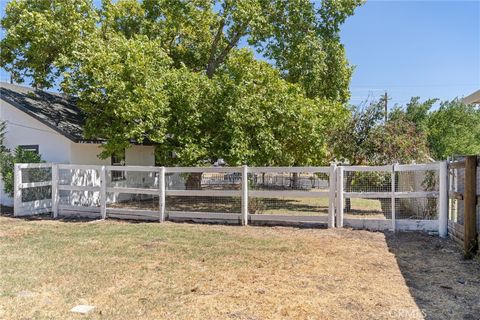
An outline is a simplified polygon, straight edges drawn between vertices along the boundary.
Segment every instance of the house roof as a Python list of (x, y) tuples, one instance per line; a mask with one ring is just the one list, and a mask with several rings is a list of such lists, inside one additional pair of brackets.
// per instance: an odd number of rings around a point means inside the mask
[(75, 142), (79, 142), (86, 141), (84, 134), (85, 117), (81, 110), (76, 105), (74, 99), (58, 93), (52, 93), (18, 85), (0, 82), (0, 99), (10, 104), (19, 110), (24, 112), (62, 135)]
[(467, 104), (480, 104), (480, 90), (477, 90), (477, 91), (464, 98), (463, 99), (462, 101)]

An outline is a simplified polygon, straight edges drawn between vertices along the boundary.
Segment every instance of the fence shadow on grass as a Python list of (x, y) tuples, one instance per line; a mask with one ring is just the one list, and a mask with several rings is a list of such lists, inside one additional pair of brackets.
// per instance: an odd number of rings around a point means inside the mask
[(399, 268), (409, 289), (411, 295), (422, 312), (425, 319), (480, 319), (480, 263), (474, 260), (470, 261), (463, 259), (460, 248), (450, 240), (417, 232), (400, 232), (396, 233), (386, 233), (386, 241), (390, 251), (395, 255)]

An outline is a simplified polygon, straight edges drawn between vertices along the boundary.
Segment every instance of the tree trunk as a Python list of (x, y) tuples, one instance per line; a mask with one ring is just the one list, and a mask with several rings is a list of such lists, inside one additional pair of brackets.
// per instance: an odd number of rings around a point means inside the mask
[(190, 173), (187, 178), (185, 186), (187, 190), (199, 190), (201, 189), (201, 185), (202, 173)]
[(298, 173), (293, 173), (292, 176), (292, 180), (291, 185), (292, 189), (298, 189), (299, 182)]

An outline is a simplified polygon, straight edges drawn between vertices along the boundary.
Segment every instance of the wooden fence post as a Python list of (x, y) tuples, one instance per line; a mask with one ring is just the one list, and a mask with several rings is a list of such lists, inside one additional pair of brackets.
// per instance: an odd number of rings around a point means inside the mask
[(106, 175), (106, 170), (105, 166), (101, 166), (100, 173), (100, 203), (101, 215), (101, 219), (106, 219), (106, 190), (107, 186)]
[(165, 192), (166, 188), (165, 183), (165, 167), (161, 167), (159, 173), (159, 204), (160, 218), (160, 222), (164, 222), (165, 220)]
[(343, 184), (344, 169), (342, 166), (338, 166), (340, 167), (337, 167), (337, 198), (336, 223), (337, 227), (343, 227), (344, 215), (344, 198), (343, 194), (344, 182)]
[(52, 164), (51, 173), (52, 183), (51, 187), (52, 205), (52, 209), (53, 217), (55, 220), (58, 216), (58, 204), (59, 200), (58, 187), (58, 164)]
[(438, 221), (439, 225), (438, 226), (439, 230), (438, 231), (440, 237), (446, 237), (448, 234), (448, 200), (449, 196), (448, 185), (448, 166), (446, 161), (439, 162), (439, 196), (438, 200), (439, 202), (438, 206), (439, 210)]
[(20, 209), (21, 211), (22, 195), (22, 191), (21, 187), (22, 181), (21, 171), (20, 164), (14, 164), (14, 216), (17, 216), (21, 214)]
[(472, 258), (477, 249), (477, 234), (476, 211), (477, 199), (476, 184), (477, 156), (468, 156), (465, 160), (464, 205), (464, 254), (466, 258)]
[(248, 225), (248, 168), (246, 165), (242, 166), (242, 191), (241, 204), (242, 224), (244, 226)]
[(329, 179), (329, 209), (328, 224), (328, 228), (334, 228), (335, 226), (335, 212), (336, 190), (336, 166), (335, 164), (331, 164), (330, 168)]

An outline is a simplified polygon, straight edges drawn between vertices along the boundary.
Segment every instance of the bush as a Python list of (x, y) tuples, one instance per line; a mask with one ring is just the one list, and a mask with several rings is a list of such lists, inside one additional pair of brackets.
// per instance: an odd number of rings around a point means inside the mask
[(7, 149), (0, 153), (0, 173), (2, 177), (4, 184), (4, 191), (12, 197), (14, 192), (14, 163), (39, 163), (44, 162), (39, 154), (31, 151), (25, 150), (18, 146), (12, 153)]
[(12, 152), (4, 146), (4, 136), (6, 131), (6, 127), (5, 122), (0, 121), (0, 175), (4, 183), (4, 191), (8, 194), (13, 197), (14, 187), (14, 163), (39, 163), (43, 162), (40, 155), (34, 152), (25, 150), (19, 147), (18, 147)]

